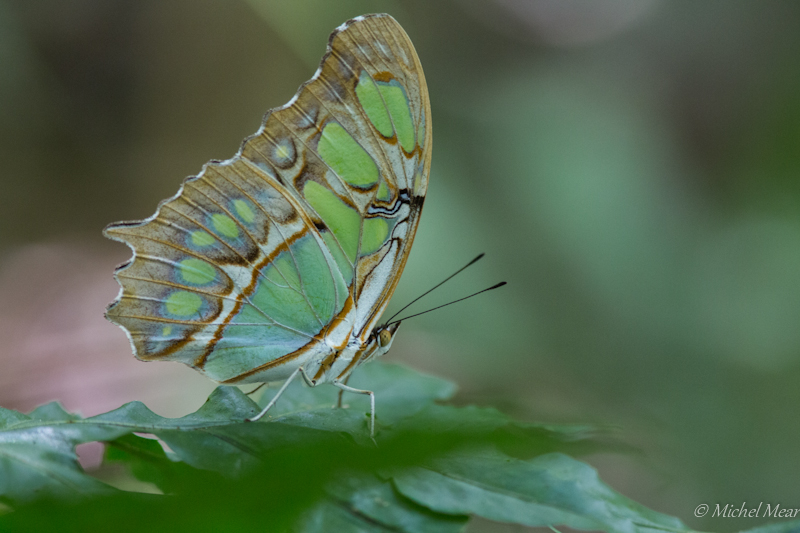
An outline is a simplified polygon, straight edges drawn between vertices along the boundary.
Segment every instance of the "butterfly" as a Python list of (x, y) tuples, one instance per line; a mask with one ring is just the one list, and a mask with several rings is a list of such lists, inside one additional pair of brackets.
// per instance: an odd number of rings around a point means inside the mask
[(423, 71), (410, 38), (390, 15), (380, 14), (352, 18), (333, 32), (318, 70), (286, 105), (268, 111), (259, 130), (245, 141), (233, 159), (208, 162), (197, 176), (186, 178), (176, 195), (160, 203), (155, 214), (145, 220), (110, 224), (103, 233), (130, 246), (134, 256), (114, 272), (122, 290), (105, 315), (127, 333), (135, 356), (144, 361), (179, 361), (226, 385), (286, 380), (271, 402), (253, 421), (263, 416), (298, 373), (311, 387), (328, 382), (343, 390), (371, 395), (370, 435), (374, 435), (375, 409), (373, 392), (347, 387), (347, 378), (356, 367), (388, 352), (400, 323), (377, 325), (398, 283), (414, 239), (427, 189), (432, 149), (430, 101)]

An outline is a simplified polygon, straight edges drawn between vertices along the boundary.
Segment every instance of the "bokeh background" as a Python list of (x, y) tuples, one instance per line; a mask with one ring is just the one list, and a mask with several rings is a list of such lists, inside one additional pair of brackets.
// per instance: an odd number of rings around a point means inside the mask
[[(214, 384), (180, 364), (141, 363), (132, 358), (124, 334), (101, 316), (118, 291), (111, 271), (131, 254), (124, 246), (104, 240), (100, 230), (111, 221), (145, 218), (209, 159), (227, 159), (259, 125), (264, 111), (285, 103), (316, 68), (331, 30), (352, 16), (388, 11), (402, 23), (416, 45), (431, 91), (434, 131), (434, 155), (429, 194), (413, 252), (392, 305), (395, 310), (482, 251), (487, 258), (413, 308), (420, 311), (506, 279), (508, 287), (405, 323), (389, 358), (459, 382), (461, 402), (496, 406), (524, 420), (595, 423), (616, 428), (616, 435), (643, 450), (640, 454), (588, 457), (612, 486), (649, 507), (677, 516), (696, 529), (733, 532), (765, 521), (693, 517), (698, 503), (800, 506), (800, 11), (800, 4), (788, 1), (546, 0), (281, 1), (1, 0), (0, 11), (0, 406), (25, 410), (54, 399), (89, 416), (140, 398), (161, 415), (181, 416), (199, 407)], [(469, 531), (524, 531), (479, 521)]]

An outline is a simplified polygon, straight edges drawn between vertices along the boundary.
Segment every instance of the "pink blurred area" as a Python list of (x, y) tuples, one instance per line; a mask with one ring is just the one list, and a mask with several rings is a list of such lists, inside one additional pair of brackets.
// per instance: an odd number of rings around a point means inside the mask
[(77, 243), (27, 245), (7, 254), (0, 263), (0, 353), (0, 406), (25, 412), (50, 401), (59, 401), (67, 410), (90, 416), (116, 408), (129, 401), (141, 400), (161, 416), (181, 416), (197, 409), (214, 387), (214, 383), (179, 363), (146, 363), (134, 359), (125, 333), (103, 317), (104, 311), (120, 290), (112, 275), (115, 266), (125, 260), (130, 251), (121, 246), (98, 247)]

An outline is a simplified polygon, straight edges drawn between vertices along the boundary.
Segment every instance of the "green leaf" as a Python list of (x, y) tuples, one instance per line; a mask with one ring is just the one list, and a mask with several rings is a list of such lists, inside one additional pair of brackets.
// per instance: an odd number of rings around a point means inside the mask
[(151, 483), (167, 494), (174, 493), (180, 490), (181, 479), (191, 475), (192, 469), (185, 463), (173, 460), (168, 457), (159, 441), (130, 435), (126, 435), (108, 443), (105, 452), (105, 464), (110, 465), (116, 463), (126, 466), (137, 479), (144, 482)]
[(401, 494), (437, 512), (449, 514), (471, 514), (497, 521), (515, 523), (537, 527), (565, 525), (571, 528), (620, 532), (653, 531), (648, 525), (673, 530), (686, 530), (685, 526), (677, 519), (649, 510), (614, 491), (600, 481), (594, 469), (563, 454), (549, 454), (525, 461), (509, 457), (495, 451), (459, 453), (433, 461), (429, 466), (408, 468), (394, 477), (394, 483)]
[[(49, 495), (75, 495), (108, 492), (113, 489), (86, 475), (78, 463), (75, 447), (79, 443), (117, 436), (113, 431), (92, 431), (82, 432), (71, 425), (77, 419), (53, 403), (37, 409), (28, 416), (4, 409), (0, 413), (0, 498), (11, 502), (28, 500)], [(47, 424), (54, 420), (62, 429), (56, 430)]]
[(298, 530), (308, 533), (315, 532), (386, 531), (416, 533), (420, 532), (441, 533), (459, 533), (468, 520), (468, 516), (452, 516), (435, 513), (399, 495), (390, 483), (370, 474), (352, 473), (335, 480), (327, 489), (329, 497), (319, 503), (303, 516)]
[[(258, 405), (236, 388), (223, 386), (216, 389), (198, 411), (182, 418), (169, 419), (158, 416), (139, 402), (132, 402), (110, 412), (86, 419), (66, 412), (55, 403), (42, 406), (26, 416), (11, 410), (0, 409), (0, 497), (12, 501), (25, 501), (45, 494), (76, 495), (106, 492), (114, 490), (83, 472), (78, 463), (74, 449), (77, 444), (95, 441), (132, 445), (133, 440), (118, 440), (134, 432), (154, 434), (173, 451), (176, 458), (190, 466), (234, 476), (253, 469), (267, 451), (298, 444), (310, 444), (328, 438), (330, 434), (348, 434), (352, 440), (371, 445), (367, 432), (367, 419), (364, 413), (370, 406), (358, 395), (353, 395), (354, 407), (350, 409), (333, 409), (337, 390), (332, 387), (307, 388), (298, 382), (286, 392), (277, 405), (273, 418), (252, 424), (244, 420), (260, 411)], [(373, 364), (361, 377), (355, 376), (353, 381), (359, 386), (372, 387), (378, 390), (381, 417), (394, 421), (410, 415), (436, 400), (448, 398), (455, 390), (454, 385), (443, 380), (419, 374), (398, 365)], [(143, 449), (137, 452), (138, 467), (143, 467)]]
[(800, 533), (800, 520), (792, 520), (794, 521), (772, 524), (758, 527), (740, 532), (741, 533)]
[(388, 526), (373, 522), (366, 517), (340, 503), (333, 500), (325, 499), (314, 507), (310, 512), (303, 516), (297, 530), (306, 533), (327, 533), (333, 531), (344, 533), (388, 533), (394, 531)]
[[(27, 415), (0, 408), (0, 497), (15, 509), (0, 518), (0, 530), (31, 530), (91, 531), (117, 524), (123, 529), (156, 532), (247, 530), (314, 532), (319, 531), (453, 533), (461, 530), (470, 516), (530, 526), (559, 526), (615, 532), (688, 531), (680, 521), (645, 508), (607, 487), (591, 467), (559, 452), (578, 452), (603, 446), (590, 427), (519, 423), (492, 408), (436, 404), (452, 397), (456, 388), (451, 383), (395, 365), (372, 363), (354, 376), (351, 385), (376, 391), (378, 414), (377, 448), (368, 437), (368, 399), (359, 395), (345, 395), (349, 408), (335, 409), (338, 391), (332, 387), (307, 388), (298, 382), (289, 387), (270, 416), (257, 423), (246, 422), (260, 407), (235, 387), (218, 387), (198, 411), (177, 420), (160, 417), (136, 401), (104, 414), (84, 419), (50, 403)], [(76, 460), (75, 445), (93, 441), (106, 442), (106, 465), (123, 466), (139, 480), (157, 485), (166, 495), (137, 494), (114, 489), (84, 472)], [(797, 522), (759, 528), (752, 533), (778, 533), (797, 530)], [(158, 440), (143, 438), (133, 433), (154, 435)], [(274, 391), (268, 391), (261, 402), (268, 401)]]

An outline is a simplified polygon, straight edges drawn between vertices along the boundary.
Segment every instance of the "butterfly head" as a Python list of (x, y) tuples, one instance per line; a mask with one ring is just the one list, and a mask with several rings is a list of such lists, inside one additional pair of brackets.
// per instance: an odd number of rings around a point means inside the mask
[(400, 322), (396, 322), (386, 325), (380, 326), (373, 331), (370, 337), (370, 344), (374, 344), (375, 348), (372, 353), (370, 359), (381, 356), (387, 352), (388, 352), (394, 339), (395, 334), (400, 325)]

